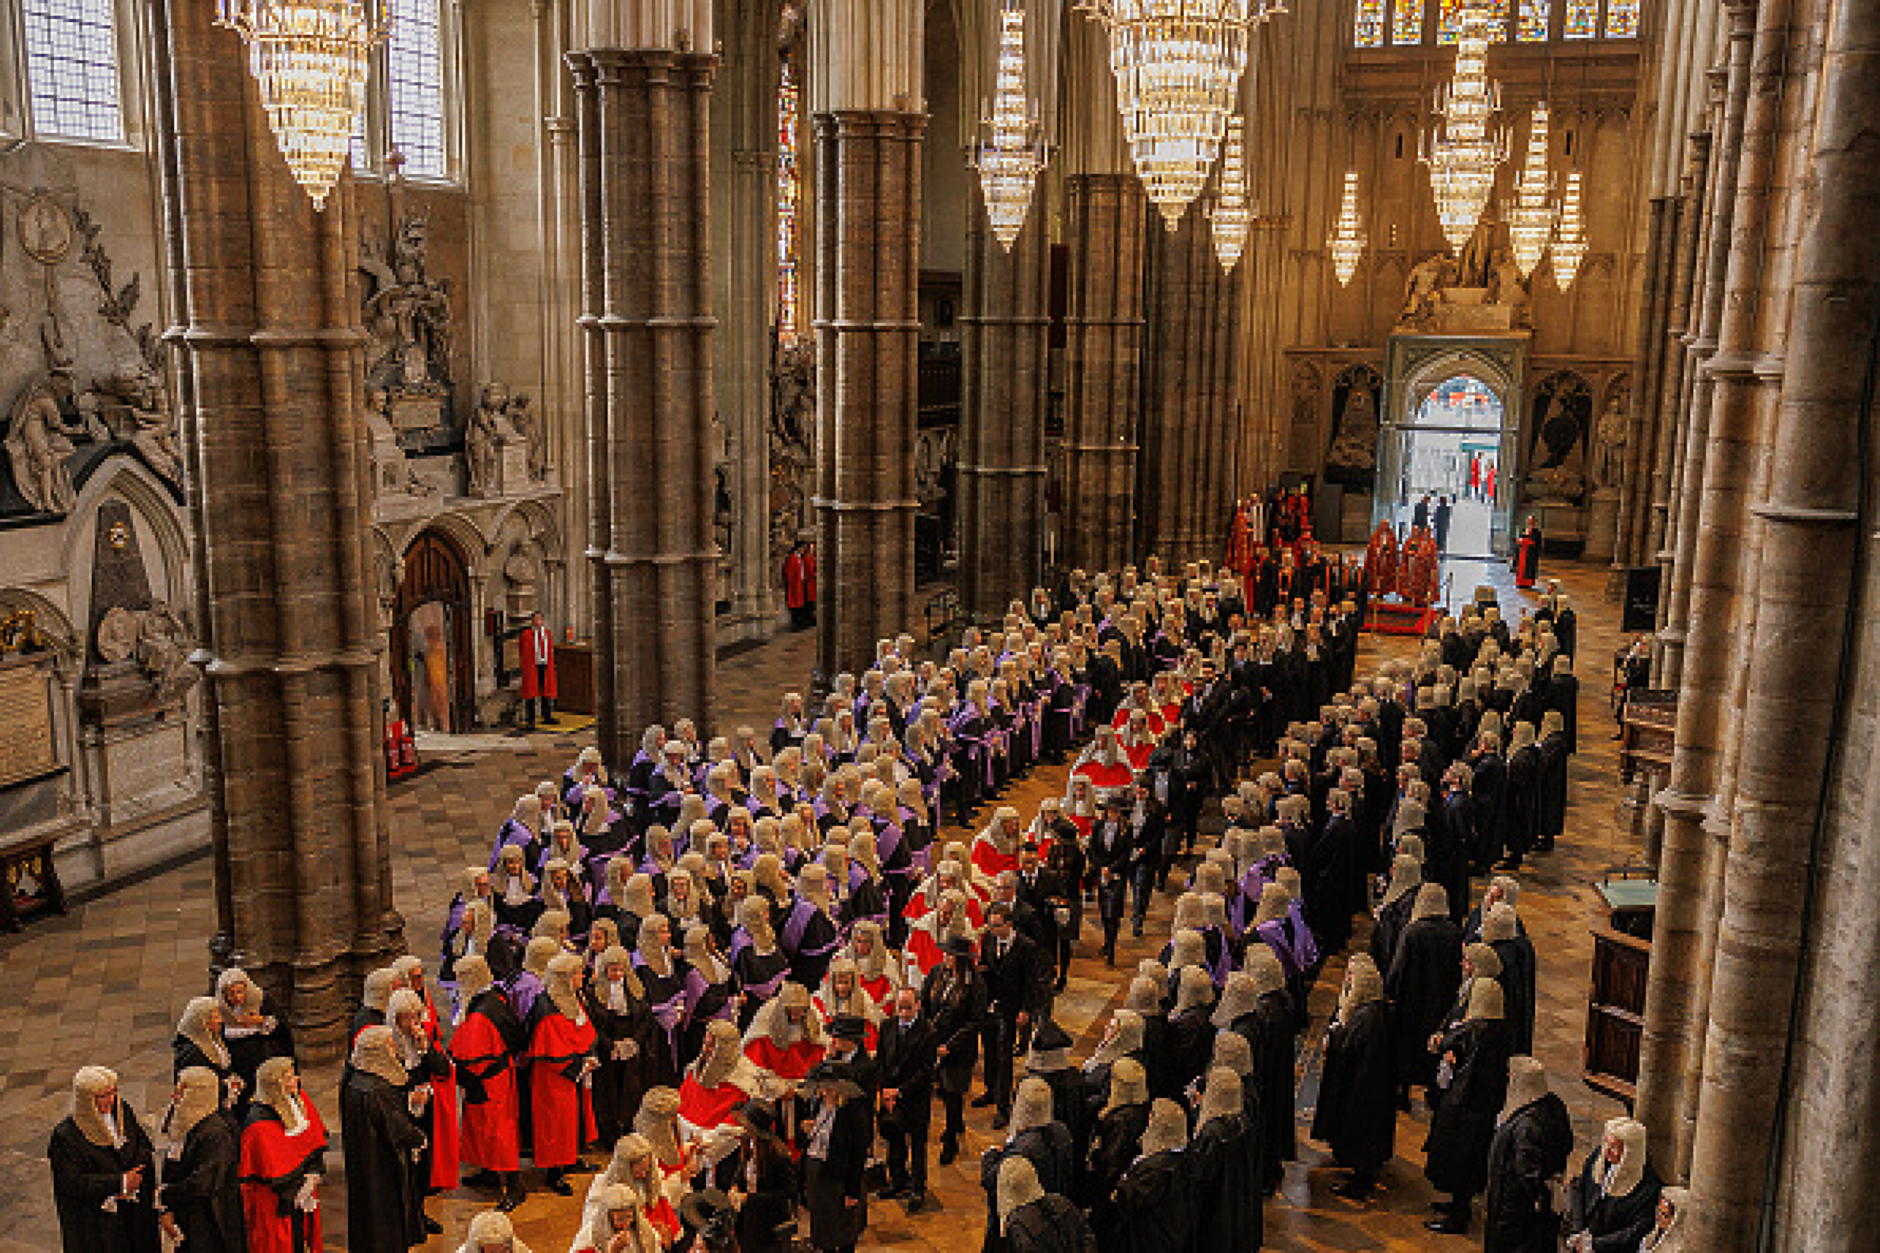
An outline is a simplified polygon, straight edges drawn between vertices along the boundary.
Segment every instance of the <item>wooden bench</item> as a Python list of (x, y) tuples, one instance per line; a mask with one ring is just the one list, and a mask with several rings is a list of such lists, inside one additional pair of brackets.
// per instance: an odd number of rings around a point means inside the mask
[(1671, 766), (1677, 719), (1678, 694), (1675, 690), (1647, 689), (1631, 693), (1624, 705), (1620, 726), (1619, 770), (1621, 782), (1629, 784), (1640, 771), (1654, 775), (1668, 774)]
[[(16, 932), (22, 929), (23, 919), (37, 913), (49, 911), (63, 914), (66, 910), (64, 894), (58, 878), (53, 856), (54, 836), (48, 835), (36, 840), (26, 841), (0, 852), (0, 870), (4, 875), (4, 891), (0, 891), (0, 930)], [(20, 890), (23, 882), (28, 879), (36, 886), (37, 892), (25, 893)]]

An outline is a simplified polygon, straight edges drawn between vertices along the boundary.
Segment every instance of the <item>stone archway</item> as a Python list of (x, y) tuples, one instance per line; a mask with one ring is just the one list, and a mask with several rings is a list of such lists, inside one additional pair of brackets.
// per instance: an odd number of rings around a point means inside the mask
[(467, 562), (458, 544), (439, 530), (426, 529), (405, 550), (391, 633), (393, 691), (402, 717), (415, 728), (461, 733), (470, 730), (475, 720), (470, 582)]

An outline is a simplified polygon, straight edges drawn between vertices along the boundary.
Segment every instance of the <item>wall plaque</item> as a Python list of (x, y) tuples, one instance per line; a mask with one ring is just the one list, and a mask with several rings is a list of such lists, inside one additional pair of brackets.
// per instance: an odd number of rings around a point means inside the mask
[(25, 662), (0, 666), (0, 786), (43, 774), (58, 767), (51, 712), (48, 674), (38, 663)]

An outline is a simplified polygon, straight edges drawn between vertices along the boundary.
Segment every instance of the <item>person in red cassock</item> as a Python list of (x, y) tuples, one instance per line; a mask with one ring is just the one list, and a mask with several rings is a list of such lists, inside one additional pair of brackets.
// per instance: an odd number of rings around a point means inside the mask
[(545, 627), (542, 613), (532, 613), (530, 625), (519, 638), (519, 659), (521, 671), (521, 694), (526, 728), (533, 729), (537, 721), (537, 706), (540, 706), (540, 720), (543, 725), (558, 725), (553, 713), (553, 703), (558, 697), (555, 663), (555, 646), (552, 632)]
[(408, 723), (403, 719), (394, 703), (388, 700), (384, 702), (385, 728), (383, 747), (388, 781), (400, 779), (414, 772), (417, 766), (414, 740)]
[(777, 996), (764, 1004), (744, 1037), (744, 1055), (760, 1068), (789, 1083), (801, 1080), (815, 1063), (821, 1060), (827, 1045), (820, 1016), (814, 1008), (809, 990), (799, 983), (786, 983)]
[(753, 1065), (742, 1053), (740, 1035), (733, 1021), (718, 1019), (709, 1023), (698, 1058), (687, 1068), (678, 1092), (679, 1114), (684, 1123), (705, 1133), (707, 1156), (716, 1160), (737, 1147), (738, 1131), (737, 1114), (758, 1089), (761, 1078)]
[(807, 534), (801, 534), (785, 560), (783, 568), (787, 605), (790, 614), (792, 630), (804, 630), (814, 625), (817, 594), (816, 577), (816, 555), (813, 542)]
[(526, 1045), (525, 1028), (497, 985), (487, 962), (481, 955), (460, 958), (456, 965), (458, 995), (462, 1006), (449, 1049), (464, 1096), (459, 1137), (460, 1161), (480, 1169), (466, 1181), (475, 1186), (499, 1182), (502, 1190), (501, 1210), (513, 1211), (524, 1198), (520, 1179), (519, 1096), (515, 1059)]
[(599, 1036), (578, 1002), (577, 992), (585, 969), (578, 955), (565, 952), (551, 959), (529, 1046), (533, 1160), (547, 1171), (550, 1189), (560, 1195), (573, 1195), (564, 1175), (579, 1162), (581, 1150), (596, 1135), (587, 1079), (600, 1065), (594, 1052)]
[[(458, 1100), (453, 1068), (445, 1063), (429, 1076), (433, 1095), (424, 1122), (430, 1139), (428, 1169), (425, 1185), (429, 1192), (451, 1191), (458, 1186), (460, 1151)], [(401, 986), (413, 992), (423, 1004), (420, 1023), (428, 1052), (441, 1061), (447, 1056), (440, 1020), (427, 988), (421, 959), (408, 955), (395, 960), (393, 967)]]
[(317, 1189), (325, 1170), (326, 1129), (311, 1100), (302, 1091), (293, 1059), (277, 1056), (262, 1063), (257, 1071), (256, 1088), (241, 1137), (239, 1177), (249, 1253), (321, 1253), (322, 1225)]
[(1514, 566), (1517, 587), (1524, 589), (1532, 588), (1536, 582), (1541, 554), (1542, 533), (1533, 515), (1529, 515), (1524, 528), (1517, 542)]

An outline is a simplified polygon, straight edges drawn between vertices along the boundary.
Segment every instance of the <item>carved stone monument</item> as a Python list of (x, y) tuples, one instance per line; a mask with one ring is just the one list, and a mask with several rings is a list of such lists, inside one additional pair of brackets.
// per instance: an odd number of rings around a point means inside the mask
[(359, 267), (366, 284), (362, 319), (368, 334), (367, 385), (384, 393), (384, 412), (402, 448), (409, 452), (438, 451), (456, 446), (457, 437), (452, 414), (452, 369), (453, 317), (450, 280), (428, 274), (428, 224), (425, 216), (404, 209), (404, 181), (395, 167), (387, 182), (389, 236), (384, 238), (369, 236), (362, 242)]

